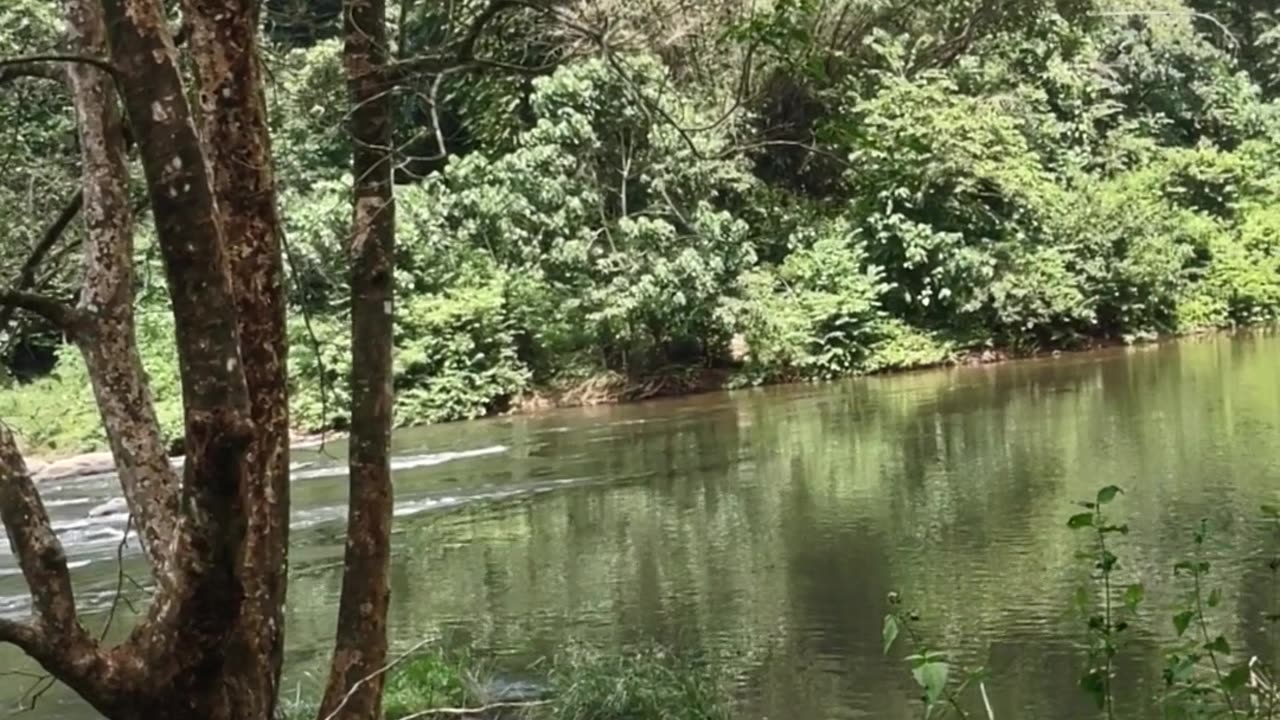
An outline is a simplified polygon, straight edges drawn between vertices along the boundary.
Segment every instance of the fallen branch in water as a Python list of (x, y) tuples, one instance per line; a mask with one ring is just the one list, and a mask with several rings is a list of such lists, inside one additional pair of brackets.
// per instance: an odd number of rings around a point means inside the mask
[(550, 704), (551, 700), (537, 700), (535, 701), (505, 702), (494, 703), (474, 708), (440, 708), (425, 710), (405, 716), (399, 720), (420, 720), (439, 715), (455, 715), (459, 716), (482, 715), (496, 710), (519, 709), (524, 709), (543, 706)]

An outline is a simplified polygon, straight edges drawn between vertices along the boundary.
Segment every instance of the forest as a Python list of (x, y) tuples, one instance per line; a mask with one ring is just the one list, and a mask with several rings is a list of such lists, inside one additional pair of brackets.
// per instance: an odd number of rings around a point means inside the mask
[[(982, 576), (1027, 589), (994, 563), (1021, 529), (1077, 530), (1078, 592), (1086, 665), (1078, 683), (1108, 720), (1117, 715), (1123, 640), (1141, 619), (1154, 563), (1135, 563), (1122, 510), (1131, 487), (1146, 522), (1183, 521), (1190, 507), (1208, 507), (1171, 579), (1186, 588), (1173, 611), (1162, 684), (1193, 718), (1277, 717), (1280, 697), (1260, 655), (1233, 653), (1211, 567), (1278, 582), (1280, 563), (1255, 531), (1280, 527), (1266, 455), (1242, 450), (1275, 428), (1265, 344), (1178, 346), (1141, 364), (1135, 352), (1086, 368), (1029, 363), (960, 387), (939, 376), (935, 396), (831, 386), (807, 405), (743, 394), (783, 413), (775, 438), (735, 405), (706, 408), (698, 426), (672, 413), (605, 426), (584, 412), (569, 442), (613, 441), (602, 471), (568, 475), (585, 456), (511, 426), (491, 446), (432, 441), (416, 456), (393, 429), (561, 404), (588, 404), (1034, 355), (1271, 325), (1280, 313), (1280, 18), (1269, 0), (637, 0), (12, 0), (0, 8), (0, 195), (0, 365), (0, 517), (8, 541), (0, 568), (0, 650), (26, 664), (6, 676), (60, 689), (111, 720), (483, 716), (456, 669), (408, 659), (440, 639), (428, 633), (406, 651), (393, 604), (446, 595), (429, 575), (412, 588), (397, 568), (440, 551), (458, 558), (456, 542), (402, 544), (416, 513), (486, 500), (530, 518), (533, 495), (562, 490), (575, 508), (551, 518), (587, 548), (611, 515), (570, 485), (641, 491), (635, 505), (651, 539), (672, 536), (653, 499), (675, 495), (685, 530), (715, 530), (688, 511), (783, 492), (725, 520), (785, 553), (778, 607), (849, 596), (902, 579), (856, 563), (918, 552), (974, 551)], [(572, 648), (541, 671), (551, 696), (530, 700), (556, 720), (728, 717), (718, 685), (667, 654), (576, 655)], [(889, 655), (902, 647), (926, 717), (963, 710), (961, 692), (993, 718), (982, 668), (970, 672), (927, 639), (912, 586), (858, 599), (881, 614), (871, 645)], [(308, 602), (324, 607), (318, 686), (289, 708), (286, 626)], [(612, 535), (635, 564), (653, 618), (677, 569), (669, 551), (630, 552), (641, 531), (623, 518)], [(846, 491), (845, 510), (869, 508), (892, 520), (920, 505), (934, 518), (902, 523), (906, 545), (866, 552), (877, 526), (821, 513)], [(54, 456), (109, 447), (112, 469), (64, 486), (33, 469)], [(403, 471), (500, 453), (511, 457), (465, 484), (449, 473)], [(299, 433), (345, 430), (341, 453), (300, 463)], [(878, 457), (852, 430), (874, 428), (875, 395), (906, 420), (887, 431)], [(82, 584), (106, 564), (77, 555), (104, 537), (114, 546), (114, 592)], [(1213, 512), (1246, 551), (1244, 561), (1209, 554)], [(744, 543), (706, 533), (682, 536), (681, 547), (713, 557)], [(1280, 627), (1261, 593), (1244, 593), (1238, 621)], [(1009, 493), (1008, 512), (980, 525), (1002, 503), (963, 481), (966, 447), (977, 478)], [(1048, 504), (1097, 482), (1070, 516), (1017, 511)], [(648, 432), (650, 455), (626, 473), (615, 465)], [(562, 576), (582, 576), (583, 551), (558, 554)], [(954, 566), (924, 579), (952, 591), (965, 579)], [(321, 572), (324, 587), (301, 598), (289, 587)], [(756, 480), (791, 438), (795, 454)], [(1039, 567), (1045, 557), (1020, 549), (1005, 556)], [(796, 529), (836, 544), (813, 552)], [(727, 479), (722, 501), (699, 472)], [(976, 425), (946, 429), (962, 406)], [(556, 576), (550, 565), (523, 564), (530, 575)], [(837, 592), (842, 573), (858, 580), (854, 593)], [(840, 440), (849, 457), (820, 457)], [(793, 420), (815, 429), (797, 442)]]
[[(395, 424), (415, 425), (556, 403), (579, 403), (849, 375), (1079, 348), (1267, 323), (1280, 312), (1280, 15), (1263, 0), (829, 0), (713, 0), (575, 0), (547, 14), (506, 12), (472, 43), (483, 61), (413, 77), (393, 91), (396, 217)], [(346, 427), (350, 291), (345, 270), (351, 149), (337, 3), (271, 0), (264, 11), (263, 64), (287, 259), (292, 423), (298, 431)], [(0, 264), (16, 287), (74, 300), (79, 282), (78, 149), (65, 91), (55, 78), (0, 71), (0, 142), (8, 171), (0, 182)], [(0, 416), (17, 428), (27, 449), (52, 456), (106, 445), (83, 362), (54, 325), (35, 315), (0, 309)], [(161, 423), (168, 437), (179, 438), (182, 414), (165, 279), (141, 188), (135, 188), (138, 335)], [(390, 56), (410, 58), (456, 41), (485, 6), (464, 2), (390, 4)], [(0, 9), (0, 55), (23, 56), (58, 48), (64, 28), (58, 6), (39, 0), (18, 0)]]

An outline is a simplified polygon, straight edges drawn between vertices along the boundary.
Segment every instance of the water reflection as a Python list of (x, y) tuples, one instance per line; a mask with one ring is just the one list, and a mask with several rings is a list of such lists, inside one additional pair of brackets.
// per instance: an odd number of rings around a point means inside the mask
[[(1168, 571), (1189, 547), (1189, 528), (1202, 516), (1214, 521), (1213, 571), (1227, 598), (1222, 618), (1234, 642), (1272, 658), (1261, 618), (1273, 609), (1272, 577), (1261, 557), (1276, 547), (1256, 518), (1258, 504), (1275, 500), (1280, 468), (1280, 382), (1274, 363), (1280, 339), (1263, 337), (1194, 342), (1033, 362), (875, 378), (834, 385), (773, 388), (624, 407), (587, 409), (432, 428), (398, 435), (396, 450), (407, 457), (453, 452), (448, 461), (403, 468), (397, 475), (398, 508), (391, 624), (400, 644), (435, 635), (445, 644), (470, 644), (514, 672), (576, 637), (619, 648), (648, 638), (725, 658), (739, 677), (742, 718), (915, 718), (915, 693), (901, 664), (881, 657), (880, 626), (886, 592), (896, 588), (920, 607), (930, 638), (993, 671), (990, 693), (998, 717), (1076, 720), (1093, 714), (1075, 688), (1081, 635), (1067, 608), (1085, 573), (1075, 556), (1079, 541), (1063, 527), (1071, 503), (1114, 481), (1129, 491), (1117, 506), (1134, 531), (1117, 546), (1128, 578), (1148, 584), (1148, 616), (1122, 660), (1124, 717), (1159, 717), (1151, 698), (1157, 688), (1168, 610), (1179, 594)], [(340, 581), (341, 515), (345, 479), (327, 472), (321, 456), (311, 478), (295, 483), (296, 537), (289, 611), (290, 687), (314, 688), (306, 672), (324, 660)], [(115, 566), (95, 561), (76, 578), (82, 588), (108, 587)], [(64, 695), (42, 717), (87, 717)], [(0, 596), (18, 594), (21, 584), (0, 574)]]

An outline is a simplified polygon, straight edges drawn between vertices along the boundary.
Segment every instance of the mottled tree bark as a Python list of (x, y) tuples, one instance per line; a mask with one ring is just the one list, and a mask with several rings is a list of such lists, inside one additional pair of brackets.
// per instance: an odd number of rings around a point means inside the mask
[[(163, 8), (157, 0), (102, 0), (112, 68), (140, 152), (165, 267), (174, 318), (185, 413), (186, 462), (172, 535), (164, 547), (165, 561), (157, 570), (157, 590), (147, 615), (122, 645), (106, 650), (84, 634), (77, 621), (66, 562), (16, 450), (11, 453), (0, 436), (0, 511), (30, 586), (37, 614), (33, 623), (0, 627), (53, 674), (111, 719), (168, 717), (266, 720), (267, 715), (237, 715), (229, 698), (243, 686), (233, 681), (255, 671), (228, 657), (247, 592), (238, 569), (249, 526), (241, 490), (253, 479), (246, 457), (252, 438), (252, 412), (221, 220), (206, 156), (186, 98)], [(112, 316), (94, 324), (104, 305), (120, 302), (128, 275), (116, 265), (129, 260), (118, 239), (122, 221), (115, 188), (106, 174), (85, 185), (105, 214), (95, 226), (102, 241), (89, 249), (91, 271), (82, 306), (67, 315), (78, 326), (88, 317), (104, 343), (130, 346), (125, 320)], [(118, 171), (119, 156), (92, 136), (113, 121), (108, 112), (82, 117), (104, 174)], [(84, 109), (92, 109), (101, 86), (85, 85)], [(118, 385), (117, 378), (95, 377), (107, 390)]]
[[(114, 82), (107, 72), (88, 64), (69, 64), (68, 75), (78, 125), (83, 166), (81, 195), (86, 231), (83, 279), (78, 308), (86, 319), (73, 336), (83, 355), (128, 505), (149, 561), (159, 571), (166, 557), (166, 546), (173, 539), (178, 511), (176, 476), (169, 462), (136, 342), (134, 313), (133, 232), (121, 115), (117, 106)], [(107, 53), (106, 29), (100, 3), (90, 0), (68, 0), (66, 7), (69, 41), (76, 52), (101, 57)]]
[(283, 659), (283, 610), (287, 587), (287, 553), (289, 512), (286, 305), (280, 228), (258, 41), (260, 10), (257, 0), (184, 0), (184, 10), (198, 78), (202, 134), (208, 154), (229, 259), (241, 344), (255, 433), (246, 456), (247, 468), (239, 499), (247, 514), (247, 529), (237, 571), (246, 595), (227, 655), (237, 671), (224, 688), (234, 717), (271, 717), (274, 711)]
[(366, 720), (381, 717), (382, 673), (387, 657), (387, 612), (389, 596), (390, 537), (393, 497), (389, 461), (390, 434), (392, 418), (392, 367), (394, 208), (391, 155), (391, 99), (383, 79), (387, 61), (386, 0), (347, 0), (344, 8), (345, 30), (344, 62), (352, 108), (351, 131), (353, 138), (353, 224), (350, 242), (352, 305), (352, 389), (348, 528), (336, 643), (329, 681), (318, 717)]

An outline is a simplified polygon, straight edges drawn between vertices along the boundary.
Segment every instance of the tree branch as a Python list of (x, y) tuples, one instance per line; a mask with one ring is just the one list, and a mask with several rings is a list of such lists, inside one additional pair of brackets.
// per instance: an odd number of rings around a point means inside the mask
[(0, 68), (0, 85), (21, 78), (31, 78), (42, 79), (60, 83), (65, 79), (60, 71), (46, 63), (34, 62), (13, 64)]
[(405, 716), (400, 720), (422, 720), (426, 718), (432, 718), (442, 715), (450, 716), (487, 717), (499, 710), (525, 710), (537, 707), (541, 707), (551, 704), (552, 700), (533, 700), (531, 701), (516, 701), (496, 702), (478, 707), (470, 708), (443, 707), (424, 710)]
[(62, 329), (73, 334), (80, 330), (81, 314), (70, 306), (54, 298), (42, 294), (10, 289), (12, 290), (0, 290), (0, 307), (9, 307), (25, 310), (40, 316)]
[(34, 625), (0, 618), (0, 643), (6, 643), (14, 645), (29, 655), (35, 657), (43, 644), (41, 634)]
[(0, 71), (6, 68), (46, 63), (80, 63), (92, 65), (106, 72), (116, 79), (120, 79), (120, 71), (106, 59), (88, 56), (71, 54), (49, 53), (0, 59)]
[(474, 19), (462, 39), (454, 48), (438, 52), (404, 59), (389, 63), (381, 70), (387, 83), (392, 84), (402, 83), (416, 76), (449, 73), (484, 67), (504, 70), (510, 72), (537, 73), (545, 68), (527, 68), (520, 65), (488, 59), (475, 58), (475, 48), (487, 27), (504, 12), (515, 9), (527, 8), (545, 12), (547, 8), (529, 0), (490, 0), (487, 6)]
[(31, 592), (34, 608), (42, 626), (50, 629), (63, 638), (71, 638), (83, 631), (78, 622), (72, 585), (64, 550), (51, 525), (49, 518), (10, 429), (0, 423), (0, 516), (8, 535), (10, 544)]
[[(47, 229), (24, 263), (13, 283), (12, 291), (24, 292), (33, 286), (37, 269), (80, 211), (83, 203), (83, 190), (78, 190)], [(0, 305), (0, 329), (7, 328), (12, 319), (16, 305)]]
[(473, 21), (462, 41), (457, 52), (457, 57), (465, 62), (474, 58), (474, 49), (487, 25), (505, 10), (523, 7), (526, 3), (513, 0), (490, 0), (489, 4)]

